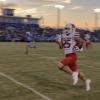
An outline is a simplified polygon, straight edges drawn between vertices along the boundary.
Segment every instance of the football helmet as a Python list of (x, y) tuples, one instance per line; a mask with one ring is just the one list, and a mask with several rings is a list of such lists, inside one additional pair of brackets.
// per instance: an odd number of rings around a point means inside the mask
[(64, 31), (67, 35), (68, 34), (74, 33), (76, 30), (76, 28), (74, 24), (70, 23), (69, 22), (66, 26), (65, 24)]

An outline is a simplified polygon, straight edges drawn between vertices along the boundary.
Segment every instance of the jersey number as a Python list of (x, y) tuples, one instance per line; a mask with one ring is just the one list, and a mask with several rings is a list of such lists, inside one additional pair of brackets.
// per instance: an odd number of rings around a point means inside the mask
[(65, 48), (70, 48), (71, 45), (70, 40), (63, 40), (64, 49)]

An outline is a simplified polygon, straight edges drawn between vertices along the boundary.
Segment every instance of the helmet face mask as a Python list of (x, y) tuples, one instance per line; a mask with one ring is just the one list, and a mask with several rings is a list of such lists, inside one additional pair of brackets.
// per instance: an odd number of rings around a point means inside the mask
[(66, 34), (70, 34), (74, 32), (75, 32), (76, 29), (74, 24), (72, 24), (70, 23), (66, 25), (64, 29), (64, 31)]

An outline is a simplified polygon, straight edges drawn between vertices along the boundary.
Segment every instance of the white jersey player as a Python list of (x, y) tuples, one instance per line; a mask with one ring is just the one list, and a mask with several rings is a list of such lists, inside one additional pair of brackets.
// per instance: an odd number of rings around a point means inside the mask
[(28, 54), (29, 52), (29, 48), (36, 48), (35, 44), (33, 47), (33, 36), (30, 32), (26, 32), (26, 37), (25, 35), (27, 44), (26, 46), (26, 50), (25, 53)]
[[(90, 82), (91, 82), (90, 80), (85, 78), (82, 73), (79, 72), (77, 66), (77, 62), (76, 64), (77, 60), (77, 55), (75, 47), (77, 43), (76, 41), (78, 41), (81, 45), (83, 42), (83, 48), (85, 48), (85, 42), (82, 38), (81, 40), (79, 33), (78, 35), (76, 31), (75, 25), (74, 25), (70, 23), (66, 25), (64, 29), (62, 34), (60, 35), (58, 35), (57, 40), (58, 41), (56, 41), (61, 49), (62, 49), (63, 47), (65, 56), (59, 63), (58, 61), (58, 66), (60, 70), (64, 70), (63, 71), (68, 73), (72, 75), (73, 82), (73, 86), (74, 84), (75, 86), (78, 81), (78, 78), (83, 79), (81, 80), (85, 81), (86, 85), (86, 90), (89, 91), (90, 89)], [(66, 66), (68, 66), (70, 70), (68, 70)]]

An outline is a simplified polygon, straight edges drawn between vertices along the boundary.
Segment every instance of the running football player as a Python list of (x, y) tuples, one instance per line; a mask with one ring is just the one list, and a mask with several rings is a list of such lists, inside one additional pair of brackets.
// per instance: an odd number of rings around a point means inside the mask
[[(60, 61), (58, 63), (58, 68), (63, 71), (71, 75), (72, 75), (73, 83), (73, 85), (76, 85), (79, 79), (79, 78), (85, 82), (86, 87), (86, 91), (88, 91), (92, 88), (90, 86), (91, 80), (86, 78), (78, 69), (77, 66), (77, 62), (76, 64), (77, 60), (77, 54), (76, 49), (75, 47), (77, 43), (83, 46), (81, 47), (84, 49), (86, 49), (86, 41), (84, 41), (84, 40), (80, 38), (80, 34), (76, 32), (76, 28), (74, 24), (70, 23), (68, 24), (64, 27), (63, 32), (62, 34), (58, 34), (57, 36), (57, 40), (56, 41), (59, 46), (60, 49), (64, 49), (64, 54), (65, 54), (64, 58)], [(67, 68), (68, 66), (69, 68), (69, 69)]]

